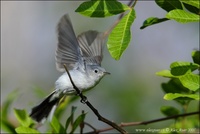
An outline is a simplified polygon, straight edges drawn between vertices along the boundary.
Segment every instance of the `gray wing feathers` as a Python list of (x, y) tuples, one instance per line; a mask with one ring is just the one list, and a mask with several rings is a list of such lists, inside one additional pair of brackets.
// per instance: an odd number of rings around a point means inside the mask
[(85, 60), (86, 64), (95, 64), (95, 63), (99, 65), (101, 65), (101, 62), (103, 58), (102, 50), (105, 43), (105, 41), (103, 37), (102, 38), (102, 33), (100, 33), (96, 31), (88, 31), (86, 32), (85, 32), (81, 34), (77, 37), (81, 50), (82, 55), (84, 60)]
[(64, 71), (63, 64), (66, 64), (68, 68), (69, 69), (73, 69), (76, 64), (81, 60), (80, 57), (81, 57), (80, 50), (77, 39), (76, 38), (71, 22), (69, 16), (66, 14), (61, 18), (57, 27), (58, 37), (58, 44), (56, 52), (56, 66), (58, 71)]

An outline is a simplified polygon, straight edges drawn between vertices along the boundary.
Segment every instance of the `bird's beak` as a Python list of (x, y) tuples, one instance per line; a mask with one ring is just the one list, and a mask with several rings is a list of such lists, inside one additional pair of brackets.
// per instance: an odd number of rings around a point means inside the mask
[(104, 74), (109, 75), (112, 73), (106, 72), (104, 72)]

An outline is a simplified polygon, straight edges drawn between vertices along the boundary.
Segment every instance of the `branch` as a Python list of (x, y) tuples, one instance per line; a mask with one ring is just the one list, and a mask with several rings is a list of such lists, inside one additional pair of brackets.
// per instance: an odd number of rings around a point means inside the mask
[(119, 131), (120, 133), (124, 134), (128, 133), (127, 132), (115, 123), (103, 117), (99, 114), (98, 110), (94, 108), (92, 104), (87, 100), (87, 97), (82, 94), (82, 93), (74, 83), (68, 70), (66, 65), (64, 63), (64, 67), (68, 75), (74, 89), (76, 90), (77, 94), (81, 99), (81, 101), (82, 103), (87, 105), (94, 113), (98, 118), (98, 120), (99, 120), (111, 126), (113, 126), (111, 127)]
[[(175, 115), (167, 117), (161, 118), (156, 119), (147, 121), (137, 122), (122, 123), (117, 126), (123, 127), (134, 126), (145, 125), (158, 122), (172, 119), (176, 119), (180, 117), (191, 116), (191, 115), (200, 114), (200, 111), (196, 111), (196, 112), (187, 113), (183, 114)], [(94, 131), (89, 132), (86, 134), (94, 133), (98, 133), (107, 131), (112, 130), (114, 129), (111, 127), (107, 127), (109, 128), (100, 129), (98, 130), (94, 128), (93, 127)]]

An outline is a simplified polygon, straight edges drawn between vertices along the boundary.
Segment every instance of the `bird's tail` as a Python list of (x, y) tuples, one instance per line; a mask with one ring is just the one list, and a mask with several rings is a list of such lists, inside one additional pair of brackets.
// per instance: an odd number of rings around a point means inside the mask
[[(59, 102), (60, 99), (61, 98), (53, 94), (57, 93), (55, 91), (53, 92), (48, 96), (38, 105), (32, 108), (30, 115), (30, 117), (37, 121), (38, 122), (43, 122), (50, 114), (51, 112), (51, 115), (52, 116)], [(53, 117), (51, 117), (49, 117), (51, 118)]]

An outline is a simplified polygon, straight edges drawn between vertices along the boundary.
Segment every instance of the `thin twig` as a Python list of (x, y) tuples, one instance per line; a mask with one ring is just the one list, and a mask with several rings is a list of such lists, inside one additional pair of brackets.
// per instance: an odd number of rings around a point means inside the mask
[(80, 96), (81, 100), (81, 102), (87, 105), (94, 113), (98, 118), (98, 120), (99, 120), (111, 126), (115, 129), (119, 131), (120, 133), (124, 134), (128, 133), (127, 132), (115, 123), (105, 118), (99, 114), (98, 110), (94, 108), (92, 104), (88, 101), (86, 96), (83, 95), (81, 91), (77, 88), (73, 81), (69, 72), (66, 65), (64, 63), (64, 67), (66, 71), (73, 86), (73, 87), (76, 91), (78, 96)]
[(134, 8), (137, 2), (137, 0), (135, 0), (132, 6), (130, 7)]
[(90, 124), (86, 122), (83, 123), (92, 129), (96, 132), (97, 129)]
[(66, 65), (64, 63), (64, 67), (67, 73), (72, 84), (78, 95), (82, 92), (75, 86), (75, 85), (69, 72)]
[[(200, 114), (200, 111), (196, 111), (196, 112), (187, 113), (183, 114), (175, 115), (167, 117), (161, 118), (156, 119), (147, 121), (137, 122), (122, 123), (117, 126), (123, 127), (134, 126), (145, 125), (158, 122), (172, 119), (176, 119), (180, 117), (184, 117), (193, 115), (198, 114)], [(93, 133), (97, 133), (109, 131), (115, 129), (111, 127), (107, 127), (109, 128), (99, 129), (100, 130), (93, 128), (95, 130), (87, 133), (88, 134)]]

